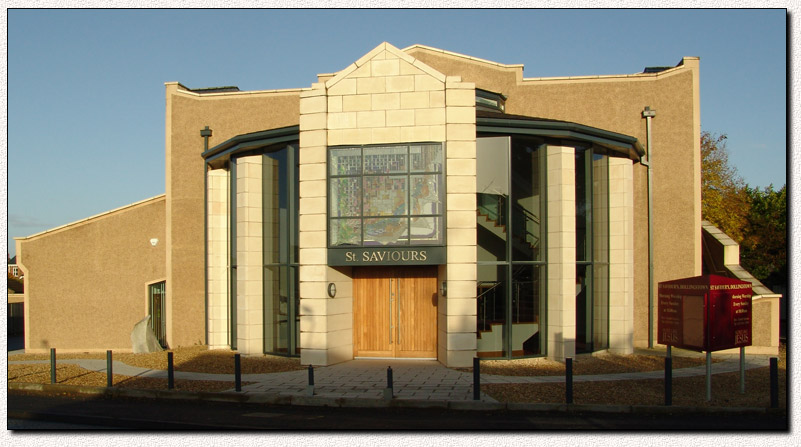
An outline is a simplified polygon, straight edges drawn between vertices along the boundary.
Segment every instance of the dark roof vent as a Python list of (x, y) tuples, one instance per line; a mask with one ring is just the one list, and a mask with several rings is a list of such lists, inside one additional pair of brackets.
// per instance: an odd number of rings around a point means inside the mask
[(676, 67), (645, 67), (643, 73), (657, 73)]
[(234, 92), (238, 92), (241, 90), (236, 86), (223, 86), (221, 87), (214, 87), (195, 89), (189, 89), (190, 91), (201, 94), (213, 93)]
[(476, 111), (497, 111), (503, 113), (505, 110), (505, 104), (506, 96), (500, 93), (493, 92), (486, 90), (476, 88)]

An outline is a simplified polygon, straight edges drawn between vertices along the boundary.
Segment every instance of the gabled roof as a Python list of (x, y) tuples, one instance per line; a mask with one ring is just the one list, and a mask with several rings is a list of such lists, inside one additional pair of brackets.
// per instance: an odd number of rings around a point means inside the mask
[(332, 78), (325, 82), (325, 87), (330, 88), (347, 77), (356, 70), (361, 67), (384, 51), (388, 52), (402, 60), (418, 68), (425, 73), (437, 79), (442, 82), (445, 82), (445, 75), (426, 64), (414, 58), (403, 51), (386, 42), (383, 42), (372, 50), (344, 69), (339, 72)]

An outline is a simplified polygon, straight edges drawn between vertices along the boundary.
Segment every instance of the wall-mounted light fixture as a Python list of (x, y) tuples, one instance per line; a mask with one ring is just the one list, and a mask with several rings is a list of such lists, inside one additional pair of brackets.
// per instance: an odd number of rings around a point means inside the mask
[(447, 285), (446, 281), (442, 281), (440, 291), (441, 296), (446, 296), (447, 294)]
[(150, 239), (150, 242), (152, 246), (156, 246), (159, 240), (157, 239), (159, 238), (154, 238)]
[(332, 282), (328, 284), (327, 291), (328, 295), (330, 298), (334, 298), (336, 294), (336, 287), (335, 283)]

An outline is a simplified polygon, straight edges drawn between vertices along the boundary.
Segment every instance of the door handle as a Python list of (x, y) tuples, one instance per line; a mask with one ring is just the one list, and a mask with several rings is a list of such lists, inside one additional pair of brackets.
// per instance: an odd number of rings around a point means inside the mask
[(400, 293), (400, 283), (399, 279), (396, 279), (397, 300), (398, 312), (397, 311), (398, 317), (398, 339), (397, 341), (399, 345), (401, 342), (401, 331), (402, 327), (401, 312), (401, 303), (402, 297)]
[(393, 330), (392, 308), (393, 304), (393, 296), (392, 281), (392, 277), (389, 280), (389, 344), (391, 345), (393, 342), (393, 338), (392, 334)]

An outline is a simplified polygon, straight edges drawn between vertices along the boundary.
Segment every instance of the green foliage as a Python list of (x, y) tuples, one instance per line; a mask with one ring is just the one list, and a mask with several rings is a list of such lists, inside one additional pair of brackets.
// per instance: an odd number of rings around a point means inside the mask
[(746, 187), (746, 193), (750, 199), (751, 205), (745, 237), (741, 244), (741, 265), (763, 283), (768, 286), (787, 283), (787, 219), (786, 208), (787, 194), (786, 185), (776, 192), (771, 185), (763, 189)]
[(704, 131), (701, 136), (702, 176), (702, 216), (736, 241), (741, 242), (744, 237), (750, 210), (750, 201), (746, 191), (746, 186), (734, 167), (729, 165), (726, 144), (727, 135), (714, 135)]

